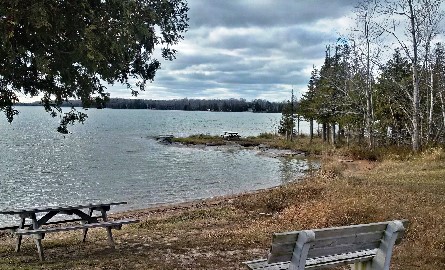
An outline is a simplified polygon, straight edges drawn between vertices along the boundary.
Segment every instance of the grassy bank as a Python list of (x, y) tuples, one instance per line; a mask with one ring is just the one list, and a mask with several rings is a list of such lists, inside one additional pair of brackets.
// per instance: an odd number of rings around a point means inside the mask
[(268, 133), (264, 133), (257, 136), (243, 137), (236, 140), (225, 140), (220, 136), (215, 136), (199, 134), (183, 138), (173, 138), (172, 142), (188, 145), (211, 145), (213, 146), (231, 144), (237, 144), (246, 147), (264, 146), (277, 149), (287, 149), (291, 150), (302, 151), (312, 155), (319, 155), (332, 147), (323, 144), (320, 138), (315, 138), (311, 141), (309, 137), (305, 135), (296, 136), (293, 141), (289, 141), (280, 136)]
[(445, 269), (445, 152), (441, 149), (435, 149), (417, 156), (387, 155), (382, 162), (361, 161), (324, 155), (323, 168), (319, 173), (300, 182), (286, 185), (281, 187), (238, 196), (124, 213), (119, 216), (136, 217), (142, 220), (139, 224), (127, 226), (120, 231), (115, 231), (117, 250), (110, 250), (107, 246), (106, 235), (103, 229), (92, 230), (90, 239), (85, 244), (81, 244), (81, 232), (49, 234), (43, 242), (48, 262), (39, 263), (33, 242), (29, 238), (24, 242), (23, 251), (17, 254), (13, 251), (14, 239), (4, 235), (0, 237), (0, 269), (243, 269), (241, 262), (265, 256), (273, 232), (365, 223), (405, 218), (411, 222), (404, 239), (394, 252), (391, 269)]

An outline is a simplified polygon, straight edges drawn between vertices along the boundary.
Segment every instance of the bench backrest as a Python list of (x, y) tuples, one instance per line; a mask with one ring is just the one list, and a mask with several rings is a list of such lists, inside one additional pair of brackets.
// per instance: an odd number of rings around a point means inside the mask
[[(373, 249), (378, 249), (376, 257), (391, 257), (392, 248), (394, 244), (402, 239), (404, 230), (409, 223), (405, 220), (400, 221), (393, 221), (340, 227), (280, 233), (273, 234), (272, 246), (269, 253), (268, 259), (268, 263), (285, 262), (294, 262), (290, 264), (304, 264), (307, 259), (359, 251)], [(389, 262), (385, 262), (385, 258), (383, 264), (389, 264)]]

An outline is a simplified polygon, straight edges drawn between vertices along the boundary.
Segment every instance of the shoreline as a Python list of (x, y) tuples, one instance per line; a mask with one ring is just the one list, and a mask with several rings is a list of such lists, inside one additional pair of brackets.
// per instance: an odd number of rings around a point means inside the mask
[[(280, 185), (266, 188), (234, 194), (223, 195), (181, 202), (171, 203), (161, 203), (139, 209), (131, 209), (115, 212), (111, 211), (109, 217), (122, 218), (137, 218), (145, 216), (147, 219), (149, 214), (155, 214), (168, 212), (181, 211), (187, 210), (221, 206), (230, 205), (235, 200), (247, 196), (255, 195), (264, 192), (275, 190), (280, 188), (284, 185)], [(306, 175), (301, 178), (294, 181), (291, 183), (296, 183), (302, 181), (304, 181), (307, 176)]]
[(288, 183), (282, 183), (278, 185), (267, 188), (263, 188), (234, 194), (221, 195), (207, 198), (197, 199), (193, 199), (189, 201), (169, 203), (156, 203), (150, 206), (139, 209), (132, 209), (111, 213), (110, 216), (134, 218), (139, 216), (143, 213), (155, 213), (172, 211), (177, 210), (185, 210), (195, 208), (200, 208), (208, 206), (215, 206), (230, 203), (230, 201), (238, 198), (272, 190), (277, 189), (287, 184), (303, 181), (321, 168), (321, 158), (313, 155), (308, 155), (307, 152), (299, 150), (281, 149), (275, 148), (262, 144), (254, 146), (250, 145), (246, 146), (233, 141), (228, 141), (224, 144), (202, 143), (193, 143), (189, 144), (178, 142), (174, 142), (166, 143), (162, 141), (159, 141), (160, 144), (164, 144), (168, 146), (175, 147), (202, 149), (202, 150), (209, 149), (213, 151), (222, 151), (243, 150), (256, 151), (256, 155), (272, 158), (300, 158), (308, 160), (311, 159), (317, 159), (319, 162), (318, 166), (314, 169), (302, 171), (300, 176)]
[(284, 157), (305, 158), (310, 158), (315, 156), (309, 154), (305, 151), (301, 150), (281, 149), (277, 148), (264, 144), (252, 145), (254, 144), (244, 144), (234, 141), (225, 141), (225, 144), (215, 143), (211, 142), (207, 143), (189, 143), (187, 144), (179, 142), (172, 142), (166, 143), (158, 140), (159, 143), (174, 147), (186, 148), (205, 149), (209, 149), (215, 151), (224, 151), (241, 150), (245, 150), (256, 151), (257, 155), (269, 157), (274, 158)]
[[(312, 155), (308, 155), (305, 151), (300, 151), (285, 149), (279, 149), (267, 146), (268, 145), (248, 146), (242, 145), (236, 142), (228, 141), (227, 143), (222, 145), (207, 144), (187, 144), (176, 142), (166, 144), (167, 146), (178, 147), (202, 149), (209, 149), (213, 151), (230, 151), (234, 149), (239, 150), (245, 150), (256, 151), (256, 155), (272, 158), (293, 158), (314, 159), (318, 159), (320, 164), (315, 169), (311, 169), (312, 172), (303, 170), (301, 176), (297, 177), (292, 181), (288, 183), (283, 183), (272, 187), (264, 188), (233, 194), (221, 195), (205, 198), (197, 199), (193, 199), (189, 201), (168, 203), (155, 203), (146, 207), (135, 209), (124, 210), (110, 213), (110, 217), (117, 216), (115, 217), (137, 218), (144, 214), (166, 212), (181, 210), (195, 209), (205, 207), (219, 206), (225, 204), (230, 204), (232, 200), (245, 196), (247, 196), (278, 189), (284, 185), (303, 181), (321, 168), (321, 159)], [(158, 143), (165, 144), (164, 142), (160, 142)]]
[(378, 222), (406, 218), (410, 223), (401, 242), (394, 251), (390, 266), (395, 269), (425, 269), (440, 270), (444, 269), (445, 256), (443, 250), (445, 239), (442, 226), (445, 215), (444, 180), (445, 170), (442, 156), (432, 155), (403, 162), (390, 160), (382, 162), (349, 159), (338, 156), (331, 156), (323, 160), (323, 168), (315, 174), (291, 183), (260, 190), (177, 203), (159, 204), (144, 208), (110, 214), (110, 218), (139, 218), (140, 222), (113, 231), (116, 243), (116, 250), (110, 249), (107, 244), (106, 230), (97, 229), (90, 232), (86, 243), (81, 243), (80, 233), (70, 232), (49, 234), (44, 243), (47, 261), (43, 264), (38, 261), (33, 240), (28, 238), (21, 253), (14, 252), (14, 238), (0, 235), (0, 268), (7, 270), (23, 268), (36, 269), (108, 269), (112, 270), (129, 269), (187, 269), (206, 270), (210, 268), (225, 270), (243, 269), (242, 262), (266, 257), (270, 246), (272, 233)]

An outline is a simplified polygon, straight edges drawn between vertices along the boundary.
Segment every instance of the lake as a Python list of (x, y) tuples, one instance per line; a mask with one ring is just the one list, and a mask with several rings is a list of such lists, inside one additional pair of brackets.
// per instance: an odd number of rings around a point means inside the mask
[[(91, 109), (87, 111), (89, 117), (84, 125), (78, 124), (69, 127), (70, 134), (65, 135), (57, 133), (58, 118), (53, 118), (40, 107), (17, 107), (20, 112), (12, 124), (8, 124), (4, 116), (0, 116), (0, 157), (2, 164), (0, 168), (0, 208), (5, 208), (107, 201), (128, 201), (128, 205), (114, 209), (118, 211), (142, 208), (162, 203), (174, 203), (239, 193), (276, 186), (293, 180), (309, 170), (318, 166), (317, 162), (302, 159), (274, 158), (258, 155), (257, 151), (240, 149), (222, 148), (218, 150), (192, 147), (180, 147), (158, 143), (153, 137), (162, 134), (172, 134), (178, 138), (196, 134), (218, 135), (227, 130), (237, 131), (242, 136), (258, 135), (265, 132), (276, 132), (282, 114), (233, 113), (176, 111)], [(308, 134), (308, 124), (303, 122), (301, 126), (301, 131)], [(0, 216), (0, 224), (8, 223), (6, 217)]]

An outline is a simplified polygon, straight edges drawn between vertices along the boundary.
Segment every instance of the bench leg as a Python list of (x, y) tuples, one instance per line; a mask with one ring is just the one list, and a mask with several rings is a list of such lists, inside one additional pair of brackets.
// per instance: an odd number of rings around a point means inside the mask
[[(83, 228), (83, 238), (82, 242), (85, 242), (86, 240), (88, 229), (89, 228), (85, 228), (84, 230)], [(93, 210), (94, 209), (90, 208), (88, 214), (91, 218), (93, 211)], [(82, 222), (85, 223), (87, 222)]]
[[(37, 234), (35, 237), (35, 241), (40, 261), (44, 261), (45, 260), (43, 252), (43, 249), (41, 241), (44, 237), (44, 234)], [(31, 216), (33, 227), (32, 225), (32, 229), (38, 229), (39, 227), (39, 225), (35, 214), (32, 214)]]
[(43, 248), (42, 246), (41, 239), (35, 239), (35, 241), (39, 257), (41, 261), (44, 261), (45, 260), (43, 252)]
[[(112, 249), (115, 249), (115, 246), (113, 238), (111, 229), (113, 229), (110, 227), (106, 227), (108, 238), (108, 240), (109, 244)], [(101, 209), (102, 218), (105, 222), (107, 221), (107, 217), (106, 212), (104, 209)]]
[(367, 261), (363, 262), (358, 262), (352, 265), (351, 266), (351, 270), (371, 270), (371, 265), (372, 261)]
[[(15, 251), (18, 252), (20, 251), (20, 248), (22, 239), (22, 235), (17, 235), (16, 246)], [(25, 218), (23, 217), (22, 216), (21, 221), (19, 225), (19, 229), (23, 229), (25, 224)]]
[(106, 230), (107, 228), (108, 239), (110, 246), (113, 249), (115, 249), (115, 246), (111, 230), (111, 227), (107, 227)]
[(83, 237), (82, 242), (85, 242), (86, 240), (88, 229), (88, 228), (84, 229), (83, 230)]

